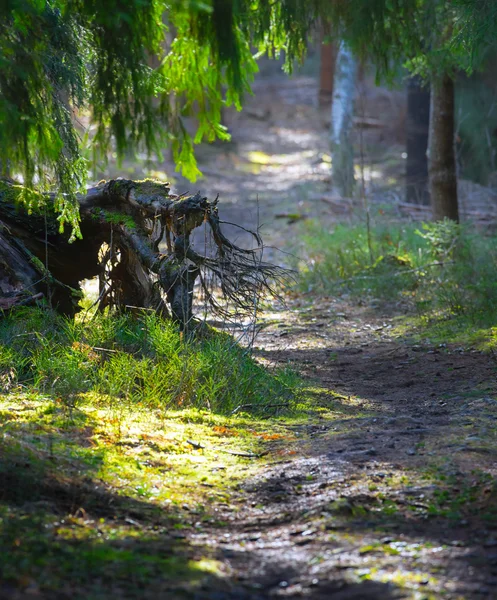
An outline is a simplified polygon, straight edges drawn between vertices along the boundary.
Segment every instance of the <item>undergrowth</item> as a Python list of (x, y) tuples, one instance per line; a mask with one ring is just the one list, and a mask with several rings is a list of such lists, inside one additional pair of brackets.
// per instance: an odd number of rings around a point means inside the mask
[[(296, 452), (286, 447), (295, 437), (285, 423), (298, 408), (300, 381), (290, 372), (265, 370), (228, 336), (211, 330), (197, 341), (186, 340), (174, 325), (151, 314), (139, 318), (123, 315), (96, 316), (91, 320), (70, 321), (46, 310), (22, 308), (0, 320), (0, 556), (0, 597), (40, 596), (86, 599), (168, 597), (179, 585), (177, 598), (204, 585), (207, 579), (220, 577), (220, 564), (211, 548), (190, 545), (185, 536), (212, 526), (227, 527), (238, 509), (227, 504), (235, 486), (260, 469), (265, 454), (270, 450), (275, 457)], [(211, 505), (217, 503), (226, 507), (223, 517)]]
[(490, 327), (495, 324), (497, 316), (497, 236), (486, 234), (469, 225), (458, 225), (449, 220), (437, 223), (376, 225), (372, 228), (369, 240), (364, 225), (338, 225), (330, 231), (315, 223), (308, 224), (303, 236), (304, 258), (299, 265), (302, 289), (327, 294), (346, 294), (362, 300), (376, 299), (383, 303), (396, 303), (421, 318), (420, 324), (428, 335), (433, 334), (433, 327), (452, 335), (463, 330), (469, 331), (479, 327)]
[(19, 386), (73, 403), (80, 401), (84, 394), (98, 395), (99, 403), (171, 409), (193, 407), (226, 414), (241, 406), (256, 413), (277, 400), (280, 405), (290, 404), (298, 387), (296, 378), (291, 372), (283, 370), (270, 372), (255, 361), (228, 336), (212, 332), (201, 341), (186, 340), (172, 323), (150, 314), (137, 319), (128, 315), (98, 316), (86, 321), (67, 320), (49, 311), (24, 308), (0, 321), (0, 384), (5, 391)]

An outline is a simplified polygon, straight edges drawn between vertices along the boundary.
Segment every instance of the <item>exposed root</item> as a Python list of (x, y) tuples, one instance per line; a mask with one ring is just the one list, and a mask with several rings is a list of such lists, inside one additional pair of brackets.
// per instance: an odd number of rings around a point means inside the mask
[[(19, 251), (19, 239), (23, 242), (22, 260), (17, 268), (18, 280), (32, 281), (32, 286), (19, 284), (16, 289), (36, 287), (28, 293), (47, 293), (49, 277), (66, 287), (66, 296), (79, 289), (80, 279), (99, 276), (100, 291), (97, 303), (100, 310), (110, 307), (124, 310), (128, 306), (150, 308), (170, 315), (185, 329), (193, 322), (193, 293), (198, 278), (205, 298), (213, 313), (225, 319), (237, 314), (237, 318), (253, 315), (261, 298), (268, 294), (276, 295), (278, 284), (290, 275), (289, 270), (262, 261), (263, 243), (259, 233), (247, 230), (254, 238), (258, 247), (247, 250), (234, 244), (223, 234), (218, 213), (218, 198), (211, 202), (199, 192), (191, 196), (170, 194), (169, 184), (149, 180), (139, 181), (117, 179), (100, 183), (79, 198), (83, 240), (69, 244), (67, 235), (60, 234), (56, 226), (56, 215), (46, 209), (44, 215), (30, 215), (16, 203), (16, 196), (22, 188), (7, 181), (0, 181), (0, 218), (4, 224), (0, 232), (0, 241)], [(203, 223), (207, 224), (216, 248), (215, 256), (201, 255), (192, 248), (191, 235)], [(68, 313), (77, 311), (75, 298), (56, 304)], [(33, 280), (41, 275), (44, 282), (43, 291)], [(46, 195), (48, 207), (53, 196)], [(37, 261), (33, 270), (33, 255)], [(165, 250), (160, 247), (165, 242)]]

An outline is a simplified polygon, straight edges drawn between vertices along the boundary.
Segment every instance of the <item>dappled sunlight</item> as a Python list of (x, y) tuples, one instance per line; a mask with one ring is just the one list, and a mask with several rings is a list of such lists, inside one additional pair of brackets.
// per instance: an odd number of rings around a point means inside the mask
[[(200, 411), (154, 412), (116, 406), (106, 407), (97, 396), (79, 397), (76, 407), (39, 396), (12, 393), (1, 398), (2, 433), (0, 469), (4, 483), (0, 496), (0, 547), (10, 555), (3, 563), (3, 576), (23, 589), (59, 589), (61, 585), (77, 586), (77, 594), (96, 594), (108, 588), (100, 577), (110, 577), (114, 586), (127, 585), (136, 592), (145, 584), (150, 592), (161, 593), (176, 584), (179, 589), (195, 589), (209, 578), (224, 578), (224, 567), (204, 545), (190, 546), (185, 540), (185, 532), (197, 532), (228, 519), (224, 513), (229, 509), (236, 515), (237, 507), (229, 508), (227, 503), (234, 485), (259, 469), (259, 457), (265, 444), (275, 445), (292, 438), (292, 432), (246, 416), (224, 418)], [(222, 503), (223, 515), (214, 507), (212, 503)]]
[[(373, 168), (367, 165), (356, 164), (354, 167), (355, 176), (358, 181), (364, 180), (366, 182), (370, 182), (374, 180), (383, 180), (383, 174), (381, 170), (377, 168)], [(392, 184), (398, 183), (394, 180), (392, 180)]]
[[(213, 589), (250, 589), (254, 580), (278, 593), (308, 589), (320, 599), (332, 583), (371, 598), (422, 597), (470, 589), (469, 580), (481, 587), (488, 574), (485, 544), (491, 544), (497, 516), (495, 497), (495, 408), (489, 381), (496, 368), (491, 357), (450, 347), (438, 347), (400, 338), (389, 317), (378, 315), (372, 307), (356, 308), (342, 299), (323, 299), (311, 305), (296, 295), (286, 308), (266, 310), (255, 356), (275, 366), (290, 365), (302, 375), (291, 411), (274, 397), (257, 417), (240, 403), (233, 415), (191, 408), (170, 410), (133, 403), (114, 402), (111, 396), (92, 391), (69, 396), (27, 395), (13, 387), (0, 406), (4, 427), (4, 444), (17, 449), (15, 464), (30, 464), (11, 480), (9, 495), (3, 494), (4, 511), (15, 520), (26, 514), (26, 490), (39, 490), (29, 501), (43, 511), (36, 539), (55, 548), (47, 568), (71, 551), (64, 568), (53, 573), (53, 585), (78, 561), (90, 587), (105, 572), (119, 582), (129, 582), (131, 564), (140, 566), (136, 586), (147, 579), (149, 589), (199, 590), (204, 584)], [(32, 574), (38, 547), (29, 542), (23, 548)], [(2, 537), (10, 546), (16, 539), (10, 529)], [(471, 369), (471, 378), (461, 379), (459, 367)]]
[(108, 486), (124, 497), (144, 499), (163, 507), (191, 504), (201, 506), (208, 497), (224, 496), (226, 486), (233, 485), (238, 478), (247, 474), (253, 466), (247, 459), (257, 459), (265, 442), (287, 441), (293, 437), (282, 425), (270, 426), (266, 423), (245, 417), (217, 417), (209, 412), (193, 411), (170, 412), (143, 410), (138, 406), (127, 408), (118, 405), (101, 407), (101, 399), (93, 395), (87, 399), (82, 395), (74, 408), (48, 399), (18, 396), (4, 398), (0, 405), (3, 423), (4, 441), (24, 452), (29, 452), (46, 467), (56, 476), (89, 476)]
[(270, 2), (238, 0), (166, 3), (138, 0), (116, 3), (10, 0), (0, 11), (0, 137), (0, 600), (85, 600), (466, 600), (496, 596), (497, 582), (497, 168), (496, 64), (485, 48), (494, 36), (496, 10), (489, 1), (431, 2)]
[(256, 511), (256, 518), (280, 522), (281, 509), (291, 512), (278, 531), (286, 538), (285, 552), (291, 552), (297, 542), (306, 556), (320, 555), (313, 571), (326, 579), (336, 569), (345, 569), (360, 580), (391, 584), (415, 598), (436, 597), (440, 594), (462, 594), (485, 588), (485, 579), (489, 577), (488, 548), (492, 547), (497, 520), (495, 444), (497, 440), (494, 359), (476, 348), (458, 345), (457, 338), (444, 343), (418, 339), (412, 330), (396, 328), (396, 320), (385, 316), (372, 306), (352, 306), (351, 300), (322, 298), (314, 305), (297, 298), (279, 314), (266, 313), (256, 355), (273, 365), (287, 361), (313, 384), (305, 389), (314, 407), (311, 422), (294, 427), (298, 441), (289, 445), (290, 451), (262, 478), (256, 477), (243, 488), (264, 499)]
[(288, 154), (280, 154), (282, 155), (273, 154), (269, 155), (261, 151), (249, 151), (247, 154), (247, 159), (252, 163), (259, 164), (264, 166), (268, 165), (281, 166), (300, 163), (304, 160), (315, 156), (315, 152), (308, 150), (309, 151), (295, 152)]

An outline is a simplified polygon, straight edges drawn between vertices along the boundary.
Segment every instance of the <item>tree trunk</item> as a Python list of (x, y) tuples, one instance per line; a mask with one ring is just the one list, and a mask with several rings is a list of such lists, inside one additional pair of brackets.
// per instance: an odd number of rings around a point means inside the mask
[(428, 173), (428, 159), (427, 155), (428, 145), (430, 107), (430, 90), (428, 85), (424, 85), (420, 77), (416, 76), (408, 79), (407, 90), (407, 118), (406, 125), (407, 149), (406, 172), (406, 202), (425, 205), (430, 205)]
[(349, 47), (343, 41), (339, 48), (336, 63), (331, 114), (330, 140), (332, 163), (332, 182), (342, 196), (348, 197), (352, 196), (354, 185), (354, 156), (352, 140), (354, 101), (357, 65), (354, 57)]
[(429, 178), (431, 203), (434, 220), (440, 220), (448, 218), (458, 222), (459, 218), (458, 210), (457, 181), (454, 141), (454, 82), (447, 74), (442, 77), (432, 79), (431, 94), (429, 140)]
[(320, 55), (320, 69), (319, 90), (318, 103), (320, 108), (326, 108), (331, 105), (333, 93), (333, 84), (334, 80), (337, 51), (336, 44), (332, 42), (323, 42), (324, 36), (322, 32), (321, 38)]
[[(80, 281), (98, 276), (101, 284), (98, 308), (112, 307), (123, 310), (129, 307), (149, 308), (169, 315), (165, 302), (169, 304), (171, 316), (184, 330), (193, 327), (193, 293), (196, 282), (200, 281), (207, 301), (217, 315), (228, 316), (224, 303), (219, 303), (206, 284), (206, 276), (216, 281), (225, 298), (239, 314), (253, 314), (254, 305), (266, 291), (272, 292), (270, 281), (285, 276), (284, 269), (261, 262), (262, 240), (254, 233), (259, 248), (248, 250), (235, 246), (222, 234), (217, 209), (217, 199), (211, 203), (199, 193), (192, 196), (178, 196), (170, 193), (168, 184), (148, 180), (136, 181), (119, 179), (101, 183), (79, 198), (82, 239), (69, 244), (67, 234), (60, 233), (56, 214), (47, 210), (47, 214), (28, 214), (17, 201), (24, 188), (6, 180), (0, 180), (0, 311), (46, 298), (56, 310), (71, 316), (79, 310), (78, 303), (81, 297)], [(216, 256), (205, 256), (196, 252), (191, 245), (191, 232), (205, 223), (209, 226), (214, 247), (218, 250)], [(159, 247), (165, 238), (167, 248)], [(47, 194), (48, 206), (53, 198)]]

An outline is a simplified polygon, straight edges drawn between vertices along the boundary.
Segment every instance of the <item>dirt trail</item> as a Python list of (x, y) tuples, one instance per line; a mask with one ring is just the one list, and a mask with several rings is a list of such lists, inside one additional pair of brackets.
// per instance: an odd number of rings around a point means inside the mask
[[(389, 598), (497, 598), (497, 543), (495, 487), (490, 478), (496, 475), (497, 402), (495, 398), (496, 359), (472, 349), (418, 344), (392, 336), (390, 318), (337, 300), (321, 301), (318, 306), (299, 298), (285, 310), (275, 311), (258, 339), (256, 352), (261, 360), (282, 366), (290, 364), (315, 390), (316, 401), (323, 411), (309, 416), (308, 425), (289, 427), (290, 441), (275, 442), (262, 474), (236, 490), (229, 503), (210, 507), (224, 525), (189, 536), (189, 542), (220, 562), (221, 575), (193, 594), (199, 600), (251, 600), (273, 598), (385, 600)], [(227, 119), (235, 137), (232, 146), (203, 148), (200, 162), (206, 176), (201, 188), (208, 193), (221, 193), (223, 218), (248, 226), (264, 223), (262, 232), (270, 246), (281, 247), (294, 236), (292, 218), (277, 218), (281, 214), (307, 216), (329, 223), (348, 217), (347, 208), (326, 206), (314, 197), (327, 189), (329, 165), (322, 158), (327, 149), (322, 115), (312, 106), (316, 88), (296, 82), (286, 87), (279, 81), (271, 89), (262, 81), (246, 113)], [(383, 178), (399, 175), (402, 165), (385, 157), (400, 154), (396, 144), (370, 139)], [(269, 258), (281, 261), (281, 255), (270, 249)]]
[(213, 557), (222, 562), (224, 575), (213, 591), (210, 583), (194, 597), (210, 599), (310, 598), (314, 599), (461, 598), (497, 597), (497, 542), (495, 489), (483, 473), (496, 475), (495, 450), (497, 402), (494, 398), (496, 360), (471, 349), (422, 346), (389, 337), (388, 321), (365, 312), (346, 316), (337, 301), (330, 301), (331, 314), (321, 316), (316, 311), (304, 310), (293, 324), (269, 327), (259, 339), (259, 355), (278, 364), (290, 363), (314, 385), (323, 411), (319, 418), (311, 418), (308, 425), (290, 428), (294, 441), (275, 444), (262, 475), (241, 486), (228, 506), (216, 506), (217, 515), (226, 525), (192, 537), (193, 545), (209, 545)]

